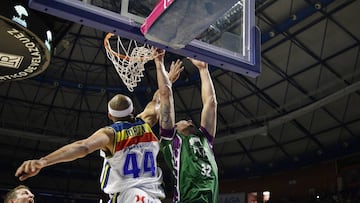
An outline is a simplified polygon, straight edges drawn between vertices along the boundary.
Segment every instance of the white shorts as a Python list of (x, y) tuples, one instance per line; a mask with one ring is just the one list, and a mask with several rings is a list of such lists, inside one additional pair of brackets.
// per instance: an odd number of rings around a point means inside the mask
[(154, 203), (161, 203), (160, 199), (153, 197), (148, 194), (142, 190), (137, 188), (133, 188), (128, 190), (125, 192), (120, 193), (122, 194), (117, 193), (119, 194), (110, 195), (110, 200), (107, 202), (110, 203)]

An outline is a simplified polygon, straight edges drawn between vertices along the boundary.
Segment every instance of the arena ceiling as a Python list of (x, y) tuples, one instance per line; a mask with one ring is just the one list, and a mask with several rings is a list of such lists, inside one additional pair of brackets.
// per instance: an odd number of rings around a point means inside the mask
[[(334, 160), (359, 153), (360, 135), (360, 45), (359, 12), (360, 2), (355, 0), (340, 1), (330, 0), (256, 0), (256, 23), (262, 33), (261, 65), (263, 70), (258, 77), (253, 78), (214, 67), (211, 73), (218, 99), (218, 122), (215, 146), (215, 153), (220, 175), (220, 181), (245, 177), (260, 176), (306, 166), (318, 162)], [(156, 86), (156, 76), (153, 64), (150, 61), (141, 82), (134, 92), (129, 92), (117, 75), (111, 62), (107, 59), (103, 44), (104, 32), (72, 22), (49, 16), (54, 30), (54, 49), (51, 56), (51, 62), (47, 70), (36, 77), (23, 80), (0, 83), (0, 181), (1, 188), (11, 188), (19, 183), (14, 176), (15, 170), (23, 160), (38, 158), (72, 141), (84, 138), (99, 128), (109, 124), (107, 117), (107, 101), (116, 93), (125, 93), (133, 98), (137, 110), (142, 109), (151, 98)], [(57, 191), (61, 194), (82, 194), (95, 195), (99, 193), (98, 179), (102, 163), (99, 153), (93, 153), (87, 157), (70, 163), (61, 164), (44, 169), (38, 176), (25, 182), (29, 186), (44, 191)], [(184, 59), (186, 69), (178, 82), (173, 85), (177, 119), (188, 117), (198, 124), (201, 110), (199, 80), (193, 67)], [(168, 64), (177, 57), (170, 54), (166, 59)]]

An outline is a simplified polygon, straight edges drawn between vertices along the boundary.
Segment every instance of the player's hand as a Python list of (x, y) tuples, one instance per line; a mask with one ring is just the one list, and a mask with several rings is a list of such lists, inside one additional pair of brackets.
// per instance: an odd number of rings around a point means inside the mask
[(195, 59), (189, 57), (186, 59), (189, 59), (200, 71), (200, 69), (204, 69), (208, 67), (208, 64), (205, 62)]
[(184, 69), (183, 64), (182, 66), (182, 62), (179, 58), (176, 62), (172, 61), (168, 75), (170, 82), (173, 83), (179, 78), (180, 74)]
[(154, 61), (155, 63), (159, 63), (163, 64), (164, 62), (165, 50), (156, 48), (157, 47), (151, 47), (151, 50), (154, 57)]
[(34, 176), (38, 174), (40, 171), (45, 165), (45, 164), (44, 160), (27, 160), (29, 161), (24, 161), (20, 167), (17, 170), (15, 174), (15, 176), (19, 178), (20, 181), (22, 181)]

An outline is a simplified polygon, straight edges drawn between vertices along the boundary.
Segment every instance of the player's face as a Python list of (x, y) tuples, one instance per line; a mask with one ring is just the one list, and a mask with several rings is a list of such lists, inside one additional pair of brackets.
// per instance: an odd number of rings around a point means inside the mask
[(20, 189), (18, 190), (17, 191), (17, 196), (15, 200), (12, 201), (15, 203), (32, 203), (36, 202), (34, 200), (34, 195), (27, 189)]
[(184, 135), (187, 135), (192, 134), (196, 132), (196, 128), (192, 121), (193, 120), (182, 120), (178, 122), (175, 125), (176, 129), (181, 133)]

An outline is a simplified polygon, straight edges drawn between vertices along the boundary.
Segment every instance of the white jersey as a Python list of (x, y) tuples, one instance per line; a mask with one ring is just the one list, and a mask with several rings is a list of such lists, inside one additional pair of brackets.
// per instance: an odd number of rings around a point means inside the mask
[(158, 139), (152, 131), (150, 126), (140, 119), (137, 119), (135, 123), (127, 122), (117, 122), (110, 126), (115, 132), (113, 156), (109, 157), (104, 157), (104, 162), (100, 180), (101, 188), (105, 193), (110, 194), (123, 193), (132, 188), (137, 188), (142, 190), (153, 197), (163, 199), (165, 195), (161, 185), (162, 183), (162, 172), (156, 163), (159, 147)]

